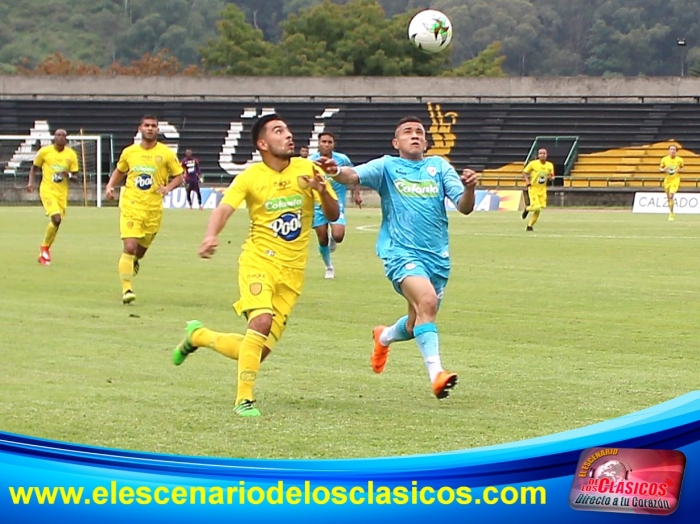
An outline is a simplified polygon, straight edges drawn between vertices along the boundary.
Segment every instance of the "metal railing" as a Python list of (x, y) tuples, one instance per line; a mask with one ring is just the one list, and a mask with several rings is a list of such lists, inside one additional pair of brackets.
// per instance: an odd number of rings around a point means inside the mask
[[(556, 177), (563, 181), (562, 185), (554, 184), (550, 187), (555, 190), (566, 189), (598, 189), (627, 187), (628, 188), (663, 188), (663, 176), (644, 177), (634, 176), (627, 177), (619, 176), (594, 176), (586, 177), (582, 176), (570, 177)], [(480, 186), (487, 187), (526, 188), (524, 180), (518, 175), (482, 175), (480, 179)], [(700, 177), (683, 177), (680, 188), (700, 188)]]

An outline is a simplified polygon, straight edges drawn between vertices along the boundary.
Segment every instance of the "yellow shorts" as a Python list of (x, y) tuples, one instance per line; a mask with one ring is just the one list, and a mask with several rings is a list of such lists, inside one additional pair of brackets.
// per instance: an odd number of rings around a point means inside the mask
[(120, 213), (120, 233), (122, 239), (130, 238), (134, 238), (138, 240), (139, 245), (147, 248), (149, 247), (159, 231), (162, 219), (162, 210), (152, 211), (130, 209), (128, 208), (121, 208)]
[(257, 310), (267, 310), (272, 312), (273, 322), (270, 335), (265, 346), (272, 350), (283, 334), (288, 319), (299, 296), (303, 285), (304, 270), (281, 267), (256, 255), (243, 252), (239, 259), (239, 281), (240, 299), (232, 305), (237, 314), (247, 316), (251, 312)]
[(530, 186), (528, 189), (528, 194), (530, 201), (530, 205), (534, 207), (546, 208), (547, 202), (547, 186)]
[(45, 210), (46, 216), (52, 216), (58, 214), (62, 217), (66, 215), (67, 201), (67, 193), (63, 194), (50, 191), (40, 192), (40, 199)]
[(677, 193), (680, 185), (680, 175), (673, 175), (664, 177), (664, 191), (667, 193)]

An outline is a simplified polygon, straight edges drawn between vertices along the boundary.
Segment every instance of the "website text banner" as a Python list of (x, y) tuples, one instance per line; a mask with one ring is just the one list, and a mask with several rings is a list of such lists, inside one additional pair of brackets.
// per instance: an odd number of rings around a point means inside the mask
[[(611, 458), (633, 471), (619, 480), (630, 494), (624, 511), (633, 512), (640, 503), (647, 514), (651, 505), (668, 515), (663, 522), (694, 522), (700, 509), (700, 466), (700, 392), (694, 392), (640, 412), (579, 429), (520, 442), (433, 455), (351, 460), (273, 460), (190, 457), (107, 449), (0, 433), (0, 514), (3, 522), (83, 522), (118, 523), (267, 522), (324, 522), (343, 523), (400, 521), (405, 522), (447, 521), (470, 522), (565, 522), (569, 524), (590, 522), (589, 503), (597, 523), (629, 522), (629, 516), (607, 510), (615, 505), (610, 492), (612, 483), (597, 478), (618, 468)], [(643, 468), (657, 463), (676, 469), (654, 481), (665, 485), (654, 490), (623, 485), (629, 481), (647, 482)], [(650, 457), (633, 450), (665, 450), (666, 458)], [(684, 478), (677, 468), (687, 462)], [(595, 481), (597, 492), (584, 491)], [(575, 479), (592, 475), (583, 485)]]
[[(636, 192), (633, 207), (633, 213), (669, 214), (669, 210), (667, 196), (662, 192)], [(700, 193), (677, 193), (674, 197), (674, 213), (679, 214), (700, 214)]]

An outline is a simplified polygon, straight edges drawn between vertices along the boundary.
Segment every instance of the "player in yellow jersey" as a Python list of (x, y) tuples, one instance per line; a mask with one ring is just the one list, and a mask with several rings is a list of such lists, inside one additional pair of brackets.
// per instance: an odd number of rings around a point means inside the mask
[(522, 214), (523, 219), (527, 218), (528, 214), (532, 211), (532, 215), (526, 227), (526, 231), (534, 231), (533, 227), (540, 215), (542, 209), (546, 208), (547, 200), (547, 182), (554, 179), (554, 167), (552, 163), (547, 160), (547, 150), (541, 147), (538, 151), (538, 159), (530, 161), (526, 166), (522, 174), (527, 186), (530, 203), (525, 209)]
[(668, 221), (675, 221), (674, 206), (674, 198), (679, 188), (681, 179), (680, 174), (682, 172), (684, 165), (683, 159), (677, 155), (677, 146), (671, 145), (668, 150), (668, 154), (661, 159), (660, 166), (660, 171), (666, 173), (663, 184), (668, 201), (669, 211)]
[(289, 317), (302, 289), (315, 203), (319, 203), (327, 220), (331, 222), (339, 218), (339, 206), (336, 195), (320, 169), (309, 160), (295, 156), (293, 136), (285, 123), (278, 115), (270, 114), (259, 118), (252, 128), (251, 137), (254, 146), (260, 153), (263, 162), (253, 164), (236, 177), (216, 210), (212, 214), (198, 254), (203, 258), (211, 258), (218, 245), (217, 237), (237, 207), (245, 201), (250, 219), (250, 231), (239, 258), (238, 278), (240, 298), (233, 306), (238, 315), (244, 315), (248, 322), (246, 334), (220, 333), (204, 328), (201, 322), (195, 320), (187, 322), (185, 339), (173, 350), (173, 364), (180, 365), (188, 355), (200, 347), (208, 347), (238, 362), (238, 378), (234, 414), (247, 417), (260, 415), (253, 392), (255, 381), (260, 365), (281, 337)]
[(142, 117), (139, 128), (142, 137), (140, 143), (129, 146), (124, 149), (106, 187), (106, 197), (111, 200), (115, 198), (115, 186), (126, 177), (125, 187), (120, 200), (120, 230), (123, 243), (123, 251), (118, 264), (118, 269), (122, 287), (122, 302), (129, 305), (136, 297), (133, 291), (132, 278), (139, 270), (139, 261), (144, 257), (160, 228), (162, 217), (162, 200), (165, 195), (182, 184), (183, 169), (174, 152), (166, 145), (158, 142), (158, 119), (151, 115)]
[(76, 177), (79, 170), (77, 155), (74, 150), (67, 146), (67, 134), (65, 130), (59, 129), (55, 131), (53, 144), (41, 148), (38, 152), (30, 169), (27, 190), (32, 193), (34, 186), (34, 181), (37, 167), (42, 169), (42, 176), (39, 193), (46, 215), (50, 217), (50, 221), (46, 228), (44, 240), (41, 245), (38, 260), (42, 265), (49, 265), (51, 261), (50, 250), (66, 212), (69, 188), (68, 180)]

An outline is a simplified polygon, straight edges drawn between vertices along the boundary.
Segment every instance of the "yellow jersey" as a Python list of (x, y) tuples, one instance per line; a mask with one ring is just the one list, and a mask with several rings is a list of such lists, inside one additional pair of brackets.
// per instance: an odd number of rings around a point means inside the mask
[(120, 206), (140, 210), (152, 211), (162, 209), (162, 195), (157, 192), (158, 188), (166, 186), (171, 178), (183, 174), (183, 169), (174, 152), (164, 144), (158, 142), (153, 148), (145, 149), (138, 143), (127, 147), (123, 150), (117, 164), (117, 170), (127, 174), (125, 186), (120, 202)]
[(42, 169), (42, 177), (40, 189), (42, 193), (47, 191), (64, 195), (68, 195), (68, 182), (67, 177), (62, 173), (77, 173), (79, 169), (77, 155), (75, 151), (66, 145), (60, 152), (53, 144), (40, 148), (33, 162), (33, 165)]
[[(324, 175), (312, 161), (299, 157), (290, 159), (290, 165), (280, 173), (261, 162), (252, 165), (237, 176), (227, 190), (221, 202), (236, 209), (245, 200), (250, 219), (250, 232), (243, 246), (243, 251), (252, 253), (281, 266), (298, 269), (304, 269), (308, 258), (308, 247), (314, 212), (314, 203), (322, 203), (319, 194), (311, 189), (302, 177), (309, 176), (315, 171)], [(328, 191), (333, 197), (337, 198), (330, 183), (326, 183)]]
[(684, 165), (682, 157), (677, 156), (673, 158), (669, 155), (665, 155), (662, 159), (660, 163), (660, 167), (666, 171), (666, 175), (669, 176), (678, 175), (680, 170)]
[(552, 163), (548, 161), (542, 162), (538, 159), (529, 162), (523, 171), (530, 176), (530, 182), (533, 187), (545, 186), (549, 177), (554, 175), (554, 167)]

